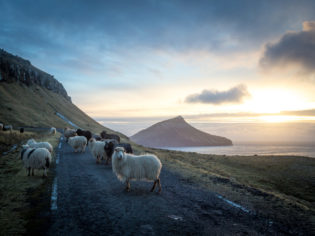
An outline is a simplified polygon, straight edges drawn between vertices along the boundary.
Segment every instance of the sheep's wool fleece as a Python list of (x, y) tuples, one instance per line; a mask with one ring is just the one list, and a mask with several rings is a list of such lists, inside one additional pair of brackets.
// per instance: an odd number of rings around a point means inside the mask
[(145, 180), (152, 181), (158, 179), (161, 171), (162, 165), (160, 161), (156, 156), (151, 154), (141, 155), (140, 156), (124, 153), (124, 158), (119, 161), (114, 152), (113, 157), (112, 168), (113, 166), (113, 171), (121, 181), (125, 181), (126, 179), (135, 180)]
[(68, 142), (74, 149), (78, 149), (77, 148), (85, 146), (87, 144), (87, 140), (86, 137), (82, 136), (73, 136), (75, 137), (70, 137)]
[(32, 148), (28, 148), (23, 155), (23, 157), (24, 167), (27, 168), (39, 169), (46, 168), (46, 159), (48, 158), (50, 164), (52, 158), (50, 152), (45, 148), (36, 148), (29, 156), (29, 153), (34, 149)]

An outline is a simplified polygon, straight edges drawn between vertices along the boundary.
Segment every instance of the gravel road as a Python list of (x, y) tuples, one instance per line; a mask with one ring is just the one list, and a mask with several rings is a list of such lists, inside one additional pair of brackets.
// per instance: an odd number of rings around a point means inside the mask
[(56, 181), (57, 205), (54, 207), (51, 226), (48, 230), (48, 235), (256, 235), (277, 234), (267, 220), (262, 219), (233, 206), (218, 198), (215, 193), (203, 190), (184, 180), (163, 167), (161, 175), (162, 190), (161, 194), (149, 192), (152, 182), (131, 182), (131, 192), (126, 192), (123, 185), (113, 173), (110, 165), (97, 164), (87, 148), (85, 153), (74, 153), (68, 144), (63, 141), (59, 151), (59, 159), (56, 169)]

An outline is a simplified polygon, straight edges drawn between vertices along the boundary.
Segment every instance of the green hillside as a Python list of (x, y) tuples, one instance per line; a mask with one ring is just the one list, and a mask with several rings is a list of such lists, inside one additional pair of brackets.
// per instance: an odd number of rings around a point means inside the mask
[(100, 133), (100, 131), (105, 130), (113, 132), (109, 129), (101, 125), (87, 115), (71, 102), (62, 96), (38, 85), (27, 86), (19, 82), (13, 83), (8, 83), (2, 82), (0, 85), (0, 122), (7, 124), (11, 124), (15, 127), (21, 126), (50, 127), (52, 126), (57, 128), (72, 127), (55, 113), (57, 112), (61, 114), (83, 129), (88, 129), (96, 133)]

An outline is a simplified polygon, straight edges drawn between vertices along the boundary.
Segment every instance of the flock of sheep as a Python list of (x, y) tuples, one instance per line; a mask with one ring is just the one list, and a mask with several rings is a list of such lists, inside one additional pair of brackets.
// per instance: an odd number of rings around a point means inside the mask
[[(158, 157), (152, 154), (138, 155), (134, 155), (131, 145), (128, 143), (121, 143), (119, 135), (113, 134), (109, 134), (105, 131), (103, 131), (98, 135), (93, 135), (91, 131), (78, 129), (77, 130), (65, 128), (63, 133), (67, 143), (74, 149), (74, 152), (85, 152), (86, 146), (88, 147), (97, 164), (106, 159), (105, 165), (108, 165), (112, 161), (112, 169), (118, 179), (126, 184), (126, 190), (130, 192), (130, 180), (138, 180), (153, 181), (154, 183), (151, 192), (153, 192), (157, 184), (160, 189), (157, 191), (161, 192), (161, 185), (159, 177), (162, 166), (161, 162)], [(21, 157), (24, 163), (24, 167), (28, 170), (28, 175), (34, 175), (34, 169), (44, 169), (44, 176), (47, 176), (47, 170), (51, 163), (51, 154), (53, 150), (52, 146), (47, 142), (37, 142), (33, 139), (30, 139), (26, 144), (22, 146)], [(52, 134), (56, 134), (56, 130), (53, 126), (48, 133)]]

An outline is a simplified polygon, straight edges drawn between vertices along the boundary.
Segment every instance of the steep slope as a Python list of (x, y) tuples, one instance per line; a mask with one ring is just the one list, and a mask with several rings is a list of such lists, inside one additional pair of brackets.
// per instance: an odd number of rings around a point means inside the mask
[(150, 127), (141, 131), (134, 135), (130, 137), (132, 141), (141, 145), (152, 147), (173, 147), (196, 146), (219, 146), (232, 145), (232, 141), (226, 138), (218, 136), (211, 135), (207, 133), (201, 131), (195, 128), (190, 125), (180, 116), (157, 123)]
[[(112, 132), (111, 130), (101, 125), (87, 115), (71, 102), (71, 100), (62, 84), (52, 76), (34, 67), (30, 62), (19, 57), (6, 52), (0, 49), (0, 122), (7, 124), (11, 124), (15, 127), (22, 126), (47, 127), (53, 126), (57, 128), (71, 127), (71, 125), (60, 118), (57, 114), (61, 114), (83, 129), (88, 129), (96, 133), (105, 130)], [(118, 134), (122, 137), (126, 136)]]
[(68, 95), (62, 84), (51, 75), (45, 72), (40, 70), (31, 64), (30, 61), (24, 59), (18, 56), (15, 56), (9, 53), (2, 49), (0, 49), (0, 81), (10, 83), (15, 82), (19, 82), (24, 84), (28, 86), (33, 85), (38, 85), (49, 90), (61, 95), (68, 100), (71, 101), (71, 99)]

